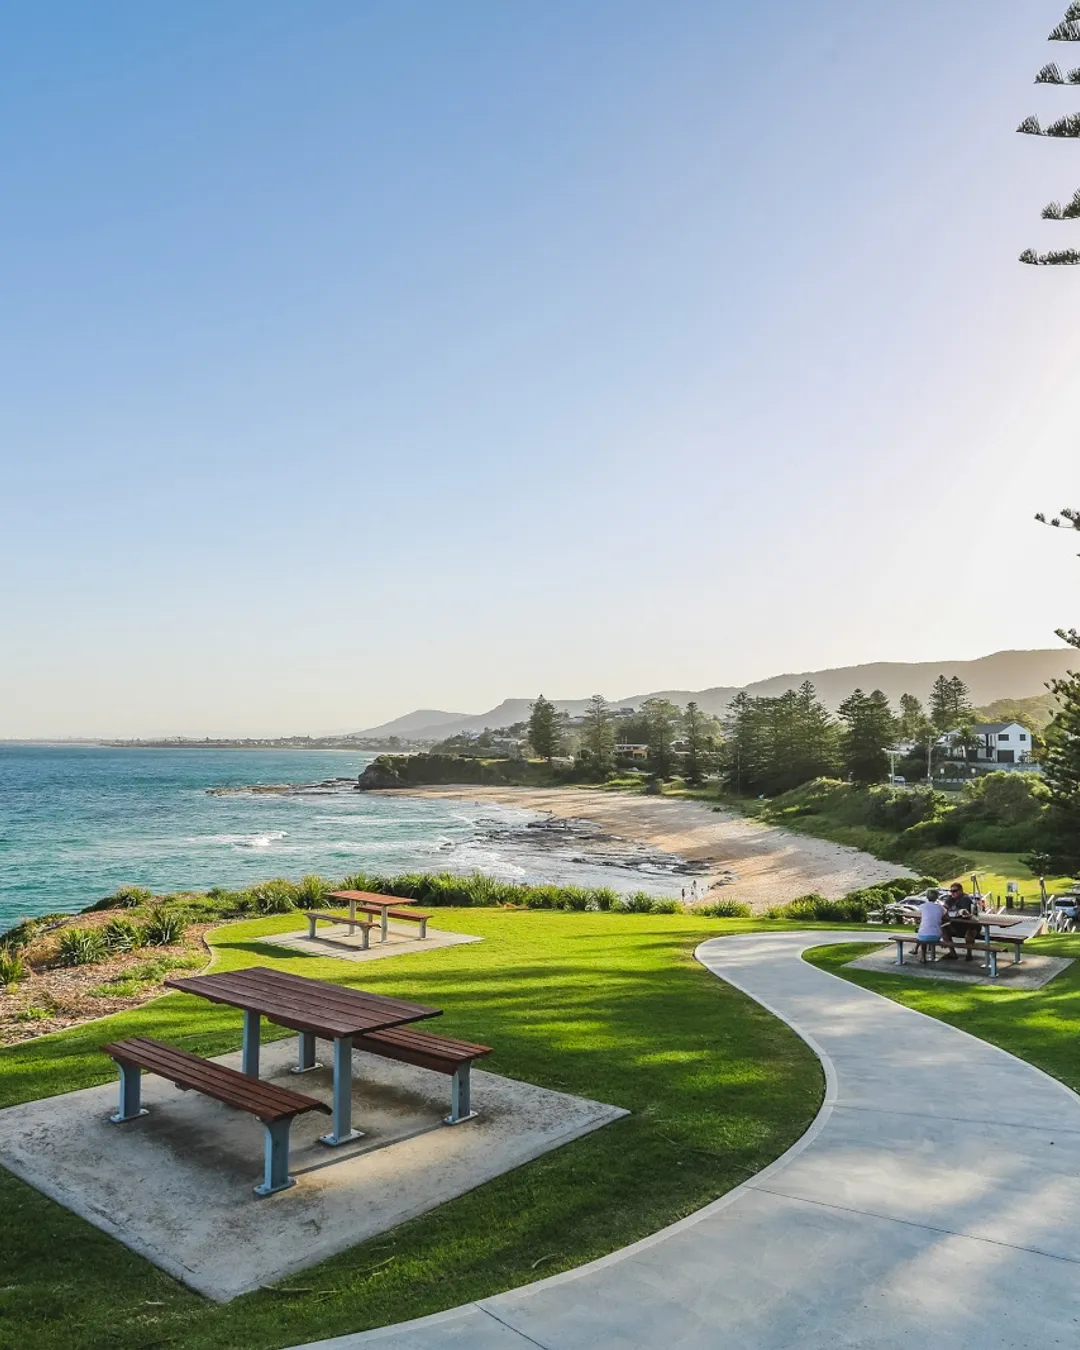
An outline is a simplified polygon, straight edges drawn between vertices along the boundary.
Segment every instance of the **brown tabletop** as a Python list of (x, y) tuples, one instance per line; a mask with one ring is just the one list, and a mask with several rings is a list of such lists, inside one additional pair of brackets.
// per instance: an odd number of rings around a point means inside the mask
[(272, 1022), (300, 1032), (310, 1032), (325, 1039), (348, 1037), (439, 1016), (442, 1010), (399, 999), (382, 996), (288, 973), (273, 968), (256, 966), (229, 972), (189, 977), (173, 977), (164, 981), (167, 987), (196, 995), (210, 1001), (227, 1004), (266, 1016)]
[(351, 890), (328, 892), (327, 898), (343, 900), (353, 905), (360, 903), (374, 905), (384, 908), (393, 908), (415, 904), (416, 900), (383, 894)]

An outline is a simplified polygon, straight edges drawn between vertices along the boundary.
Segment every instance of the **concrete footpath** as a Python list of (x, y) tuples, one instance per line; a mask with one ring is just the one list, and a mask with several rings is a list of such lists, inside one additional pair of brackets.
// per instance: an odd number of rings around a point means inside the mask
[(847, 934), (757, 934), (710, 940), (697, 951), (702, 963), (792, 1025), (820, 1055), (827, 1074), (826, 1102), (806, 1137), (768, 1168), (706, 1209), (644, 1241), (577, 1270), (420, 1321), (320, 1342), (317, 1350), (536, 1350), (861, 1350), (934, 1346), (936, 1350), (1031, 1350), (1080, 1344), (1080, 1098), (1031, 1066), (965, 1034), (820, 971), (801, 960), (802, 949), (826, 942), (866, 940), (866, 931)]

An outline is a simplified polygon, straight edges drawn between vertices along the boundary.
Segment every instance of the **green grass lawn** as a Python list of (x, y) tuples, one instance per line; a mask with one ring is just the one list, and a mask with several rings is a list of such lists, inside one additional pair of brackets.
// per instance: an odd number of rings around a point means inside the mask
[[(433, 1312), (569, 1268), (629, 1243), (701, 1207), (762, 1168), (803, 1133), (819, 1106), (824, 1085), (816, 1057), (785, 1025), (693, 962), (692, 950), (703, 937), (752, 929), (749, 921), (670, 916), (475, 910), (440, 911), (439, 924), (486, 938), (482, 942), (365, 964), (310, 957), (259, 944), (260, 936), (297, 927), (295, 915), (222, 927), (214, 939), (217, 969), (281, 961), (292, 971), (421, 1001), (445, 1009), (444, 1032), (497, 1047), (485, 1069), (626, 1107), (632, 1115), (479, 1188), (379, 1238), (224, 1307), (208, 1303), (102, 1233), (0, 1169), (0, 1347), (10, 1350), (133, 1350), (279, 1347), (356, 1331)], [(240, 1014), (174, 993), (140, 1009), (0, 1052), (0, 1107), (113, 1080), (113, 1065), (96, 1049), (105, 1040), (143, 1033), (209, 1056), (239, 1047)], [(253, 1151), (253, 1178), (262, 1163)]]
[(1027, 946), (1046, 955), (1073, 957), (1077, 962), (1038, 991), (1011, 990), (1006, 987), (972, 986), (851, 969), (847, 963), (873, 950), (879, 943), (842, 944), (815, 948), (804, 954), (806, 959), (821, 968), (925, 1014), (936, 1017), (996, 1045), (1040, 1068), (1080, 1092), (1080, 935), (1072, 934), (1039, 938)]

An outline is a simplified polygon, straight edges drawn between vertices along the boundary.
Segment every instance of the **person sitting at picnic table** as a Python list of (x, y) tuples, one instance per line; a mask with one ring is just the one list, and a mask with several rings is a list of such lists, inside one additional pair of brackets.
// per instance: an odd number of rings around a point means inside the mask
[[(918, 926), (916, 937), (920, 944), (928, 944), (942, 942), (945, 917), (945, 910), (939, 898), (940, 892), (935, 888), (929, 888), (925, 898), (914, 907), (918, 915)], [(925, 945), (922, 952), (922, 958), (925, 962)]]
[(955, 938), (963, 938), (966, 949), (966, 961), (972, 961), (974, 944), (979, 931), (979, 924), (973, 920), (978, 907), (974, 898), (965, 893), (963, 885), (958, 882), (953, 882), (944, 901), (946, 920), (943, 929), (943, 939), (947, 949), (943, 959), (950, 960), (959, 960), (955, 944)]

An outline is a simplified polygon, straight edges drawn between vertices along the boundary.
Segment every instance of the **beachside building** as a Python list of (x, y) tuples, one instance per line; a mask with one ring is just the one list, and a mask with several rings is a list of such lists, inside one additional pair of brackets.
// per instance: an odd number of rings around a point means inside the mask
[(947, 752), (949, 758), (966, 760), (975, 764), (1004, 766), (1029, 764), (1032, 758), (1033, 740), (1031, 730), (1018, 722), (1000, 722), (974, 725), (971, 729), (971, 740), (956, 733), (950, 733)]
[(644, 744), (621, 742), (616, 742), (614, 749), (616, 756), (623, 756), (636, 759), (648, 759), (648, 745)]

